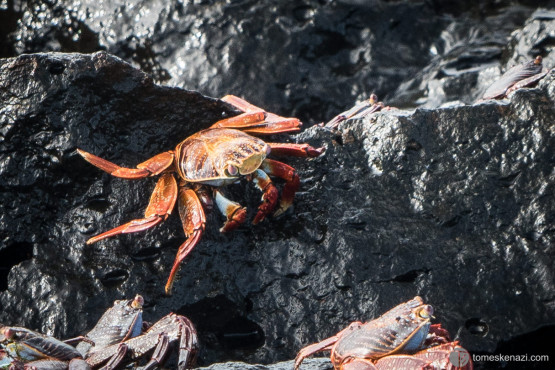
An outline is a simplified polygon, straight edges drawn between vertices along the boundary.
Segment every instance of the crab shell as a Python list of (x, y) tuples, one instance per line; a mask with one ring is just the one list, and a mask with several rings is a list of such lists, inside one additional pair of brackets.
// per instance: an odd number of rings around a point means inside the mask
[(133, 299), (115, 301), (113, 306), (104, 313), (93, 329), (91, 329), (85, 336), (94, 342), (94, 346), (90, 343), (83, 341), (76, 348), (83, 356), (92, 354), (102, 349), (115, 343), (119, 343), (133, 337), (140, 335), (142, 331), (142, 308), (144, 301), (142, 296), (138, 295)]
[(431, 306), (424, 304), (422, 298), (418, 297), (398, 305), (378, 318), (367, 323), (353, 326), (345, 332), (333, 347), (331, 358), (333, 365), (339, 366), (351, 358), (361, 358), (375, 360), (395, 353), (416, 351), (421, 348), (430, 328), (430, 320), (433, 310)]
[(180, 177), (188, 182), (199, 183), (215, 186), (221, 186), (233, 183), (242, 175), (247, 175), (258, 169), (271, 150), (269, 145), (262, 140), (238, 130), (230, 129), (215, 128), (203, 130), (189, 137), (179, 144), (175, 150), (177, 169)]
[(0, 328), (0, 342), (4, 348), (5, 352), (9, 357), (19, 359), (24, 362), (47, 359), (56, 359), (62, 361), (68, 361), (74, 358), (80, 358), (81, 354), (72, 346), (49, 336), (41, 334), (25, 328), (19, 327), (5, 327)]
[[(525, 86), (534, 82), (543, 77), (542, 70), (542, 59), (539, 55), (535, 60), (514, 66), (505, 72), (502, 76), (486, 89), (481, 99), (494, 99), (503, 98), (508, 92), (510, 88), (519, 82)], [(528, 81), (524, 83), (523, 81)]]

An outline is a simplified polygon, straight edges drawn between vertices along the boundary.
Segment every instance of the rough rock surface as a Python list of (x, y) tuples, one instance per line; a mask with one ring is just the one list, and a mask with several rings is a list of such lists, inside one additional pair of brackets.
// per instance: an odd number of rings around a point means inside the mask
[[(122, 164), (132, 165), (173, 146), (184, 137), (231, 111), (221, 102), (175, 88), (155, 86), (147, 76), (108, 54), (91, 55), (40, 54), (4, 60), (0, 64), (2, 101), (1, 179), (3, 212), (1, 222), (3, 264), (11, 256), (5, 268), (11, 271), (0, 295), (1, 321), (30, 327), (62, 337), (74, 336), (91, 327), (111, 301), (140, 292), (147, 302), (146, 319), (154, 320), (171, 311), (187, 315), (197, 324), (202, 340), (201, 364), (232, 357), (250, 362), (271, 362), (292, 357), (301, 346), (333, 334), (352, 320), (370, 318), (417, 294), (435, 306), (438, 319), (472, 351), (493, 352), (501, 341), (549, 322), (554, 316), (553, 253), (553, 158), (555, 110), (555, 72), (543, 79), (539, 88), (516, 91), (507, 101), (412, 112), (392, 111), (340, 125), (340, 135), (315, 126), (297, 136), (297, 140), (327, 147), (325, 155), (312, 160), (290, 159), (304, 180), (293, 211), (254, 227), (248, 225), (228, 236), (217, 233), (221, 218), (215, 212), (210, 216), (206, 235), (183, 266), (173, 297), (163, 297), (163, 286), (176, 249), (184, 237), (176, 216), (150, 232), (121, 236), (86, 247), (84, 241), (93, 234), (139, 216), (147, 202), (154, 180), (127, 181), (110, 177), (87, 164), (74, 152), (77, 146)], [(233, 197), (255, 207), (257, 191), (243, 184), (231, 188)]]
[[(172, 147), (188, 135), (233, 112), (226, 104), (193, 92), (156, 85), (148, 76), (109, 54), (33, 54), (0, 61), (0, 322), (25, 326), (65, 338), (80, 334), (92, 326), (113, 300), (141, 293), (146, 299), (145, 319), (153, 321), (172, 311), (187, 315), (196, 323), (201, 339), (200, 367), (229, 360), (268, 364), (292, 359), (300, 347), (333, 334), (354, 320), (368, 320), (418, 293), (436, 308), (436, 318), (473, 353), (547, 354), (555, 331), (554, 222), (555, 77), (553, 71), (536, 88), (517, 91), (506, 100), (469, 105), (449, 103), (455, 100), (471, 104), (491, 81), (513, 64), (541, 53), (547, 66), (553, 66), (554, 12), (523, 7), (505, 8), (481, 21), (496, 37), (487, 38), (458, 18), (432, 11), (435, 19), (417, 42), (396, 44), (390, 29), (405, 25), (392, 9), (404, 2), (382, 3), (392, 15), (386, 28), (367, 6), (362, 13), (357, 1), (311, 3), (305, 8), (286, 9), (257, 49), (241, 48), (241, 37), (266, 28), (251, 20), (268, 11), (247, 1), (234, 9), (215, 3), (201, 18), (190, 17), (190, 8), (167, 12), (177, 25), (173, 33), (186, 35), (207, 47), (218, 39), (211, 27), (227, 25), (238, 37), (222, 43), (208, 64), (194, 58), (205, 49), (184, 55), (182, 50), (154, 53), (152, 73), (157, 79), (169, 70), (170, 83), (194, 88), (217, 97), (232, 91), (282, 115), (299, 115), (310, 123), (327, 119), (375, 90), (396, 105), (434, 107), (412, 111), (387, 111), (361, 121), (347, 121), (335, 133), (314, 126), (294, 139), (327, 149), (319, 159), (285, 159), (298, 169), (303, 181), (293, 209), (284, 216), (222, 236), (218, 231), (223, 219), (215, 212), (210, 215), (205, 236), (183, 266), (173, 297), (165, 297), (162, 289), (183, 234), (177, 215), (147, 233), (121, 236), (86, 247), (86, 238), (141, 215), (156, 180), (130, 181), (112, 178), (84, 162), (75, 152), (77, 146), (128, 167)], [(44, 50), (64, 49), (65, 36), (47, 28), (23, 29), (25, 21), (13, 26), (18, 36), (13, 50), (30, 52), (38, 39), (45, 41)], [(97, 37), (90, 52), (101, 46), (131, 60), (141, 48), (123, 56), (126, 45), (147, 45), (136, 28), (125, 38), (109, 38), (85, 18), (76, 23)], [(68, 8), (33, 8), (35, 1), (13, 11), (50, 22), (66, 18)], [(228, 188), (230, 196), (255, 210), (260, 194), (246, 183)], [(243, 64), (245, 56), (277, 49), (275, 42), (282, 42), (290, 52), (256, 63), (254, 72)], [(399, 74), (386, 72), (390, 50), (411, 50), (397, 68), (417, 65)], [(326, 49), (330, 38), (350, 39), (348, 51)], [(429, 14), (426, 5), (410, 4), (404, 16)], [(361, 46), (367, 35), (392, 37), (385, 42)], [(318, 359), (306, 363), (306, 369), (329, 369), (329, 362)], [(522, 368), (513, 364), (479, 363), (476, 368)], [(210, 368), (247, 368), (244, 363), (224, 363)], [(285, 362), (254, 369), (291, 368), (291, 362)], [(182, 60), (199, 64), (176, 73)], [(304, 19), (303, 27), (289, 27), (291, 19)], [(296, 62), (295, 67), (277, 61), (285, 57)], [(437, 55), (421, 55), (426, 50), (437, 50)], [(295, 53), (308, 49), (308, 57)]]
[[(130, 62), (160, 81), (217, 97), (230, 93), (242, 96), (272, 111), (281, 109), (307, 122), (325, 119), (374, 93), (397, 106), (411, 106), (460, 99), (476, 93), (472, 88), (477, 84), (478, 72), (489, 65), (491, 69), (484, 77), (495, 78), (495, 68), (508, 62), (507, 40), (534, 11), (534, 7), (554, 8), (554, 0), (427, 1), (299, 0), (291, 2), (277, 0), (191, 1), (129, 1), (125, 3), (90, 0), (28, 0), (20, 3), (8, 1), (0, 10), (0, 25), (0, 56), (14, 56), (23, 53), (51, 51), (90, 52), (105, 50)], [(529, 58), (528, 52), (536, 46), (525, 43), (516, 47), (520, 57)], [(552, 44), (549, 33), (537, 46), (545, 55)]]

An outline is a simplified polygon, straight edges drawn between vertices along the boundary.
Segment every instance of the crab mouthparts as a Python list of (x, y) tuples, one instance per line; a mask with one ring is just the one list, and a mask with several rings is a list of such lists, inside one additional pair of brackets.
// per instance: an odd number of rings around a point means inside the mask
[(244, 160), (239, 167), (239, 172), (241, 175), (245, 175), (249, 174), (253, 172), (259, 168), (264, 158), (264, 157), (258, 155), (254, 155)]

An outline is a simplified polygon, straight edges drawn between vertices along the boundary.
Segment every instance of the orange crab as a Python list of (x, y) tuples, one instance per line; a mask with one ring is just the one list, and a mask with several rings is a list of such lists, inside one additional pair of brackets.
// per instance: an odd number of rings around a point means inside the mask
[[(235, 96), (229, 95), (221, 99), (245, 113), (219, 121), (209, 128), (192, 135), (177, 145), (176, 149), (159, 154), (132, 168), (125, 168), (79, 149), (78, 153), (90, 163), (114, 176), (129, 179), (137, 179), (161, 174), (151, 197), (143, 218), (134, 220), (89, 239), (87, 245), (118, 234), (147, 230), (165, 220), (172, 211), (177, 200), (180, 216), (187, 239), (179, 248), (165, 288), (166, 293), (170, 294), (179, 265), (199, 241), (205, 228), (206, 219), (203, 207), (211, 204), (211, 192), (217, 205), (227, 219), (220, 231), (225, 232), (233, 230), (246, 220), (246, 209), (237, 203), (225, 198), (218, 187), (234, 183), (244, 176), (262, 191), (262, 202), (252, 224), (260, 222), (277, 206), (278, 192), (268, 175), (283, 179), (285, 183), (278, 209), (273, 215), (279, 215), (289, 208), (300, 185), (299, 177), (295, 169), (284, 163), (266, 158), (270, 153), (303, 157), (316, 157), (322, 153), (322, 148), (314, 148), (307, 144), (268, 143), (252, 135), (272, 134), (298, 132), (302, 124), (297, 118), (286, 118), (267, 112)], [(176, 175), (180, 182), (178, 186)]]

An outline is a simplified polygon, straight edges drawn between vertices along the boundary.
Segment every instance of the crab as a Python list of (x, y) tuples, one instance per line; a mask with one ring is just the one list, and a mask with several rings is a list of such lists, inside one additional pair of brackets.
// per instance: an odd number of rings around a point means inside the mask
[(178, 370), (189, 368), (195, 363), (198, 344), (196, 331), (190, 320), (185, 317), (171, 313), (143, 331), (142, 310), (143, 298), (138, 294), (134, 299), (115, 301), (113, 307), (107, 310), (92, 330), (85, 336), (72, 339), (70, 341), (82, 341), (76, 348), (55, 338), (23, 328), (13, 327), (1, 327), (0, 332), (0, 368), (18, 369), (68, 369), (72, 370), (105, 368), (114, 369), (144, 358), (149, 353), (153, 353), (149, 361), (144, 368), (149, 369), (158, 368), (170, 350), (170, 344), (179, 342)]
[[(295, 169), (284, 163), (268, 158), (269, 153), (302, 157), (316, 157), (323, 152), (323, 148), (314, 148), (306, 144), (278, 143), (268, 143), (252, 135), (299, 132), (301, 124), (297, 118), (286, 118), (267, 112), (235, 96), (229, 95), (221, 99), (243, 112), (237, 116), (218, 121), (209, 128), (196, 133), (179, 143), (175, 149), (159, 154), (132, 168), (124, 168), (80, 149), (78, 153), (91, 164), (116, 177), (132, 179), (161, 175), (153, 192), (143, 218), (137, 219), (88, 239), (87, 245), (118, 234), (147, 230), (168, 218), (177, 200), (180, 216), (187, 239), (179, 248), (165, 288), (166, 294), (170, 295), (175, 277), (181, 263), (200, 240), (205, 228), (206, 219), (204, 209), (211, 207), (213, 197), (220, 210), (227, 218), (220, 232), (229, 232), (246, 221), (246, 209), (239, 204), (226, 198), (218, 188), (237, 182), (244, 176), (263, 192), (261, 204), (252, 224), (260, 223), (277, 206), (274, 216), (281, 214), (289, 208), (300, 185), (300, 179)], [(278, 192), (268, 175), (280, 178), (285, 181), (280, 202), (277, 207)], [(180, 180), (178, 185), (176, 177)]]
[[(318, 343), (312, 344), (302, 349), (298, 354), (295, 361), (294, 369), (298, 370), (302, 362), (306, 357), (321, 351), (331, 350), (331, 360), (336, 370), (376, 370), (395, 369), (399, 370), (428, 369), (456, 369), (449, 361), (451, 353), (460, 350), (465, 351), (455, 342), (450, 341), (448, 332), (439, 325), (432, 325), (430, 321), (433, 314), (432, 306), (425, 304), (419, 296), (395, 307), (376, 319), (366, 323), (354, 322), (337, 334)], [(469, 370), (473, 369), (471, 360), (464, 364), (461, 360), (459, 369)]]
[(81, 354), (72, 346), (55, 338), (24, 328), (20, 327), (0, 326), (0, 368), (19, 369), (24, 367), (23, 363), (29, 363), (28, 367), (43, 367), (48, 364), (66, 363), (75, 358), (82, 358)]
[(515, 66), (506, 71), (500, 78), (487, 88), (480, 100), (502, 99), (509, 95), (511, 92), (524, 87), (532, 86), (544, 77), (548, 73), (548, 69), (542, 68), (542, 56), (538, 56), (532, 61), (526, 62)]
[(341, 113), (333, 118), (322, 126), (329, 129), (336, 129), (340, 123), (349, 119), (357, 119), (365, 117), (373, 113), (383, 110), (389, 110), (393, 108), (384, 105), (384, 103), (379, 101), (376, 94), (371, 94), (369, 99), (363, 101), (357, 104), (353, 107), (348, 110)]

